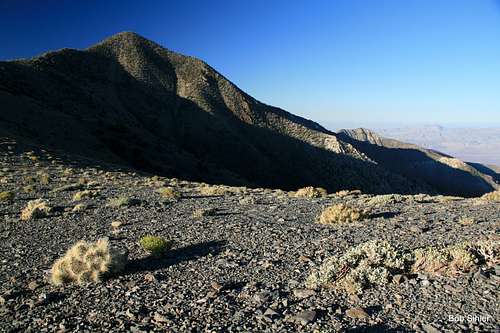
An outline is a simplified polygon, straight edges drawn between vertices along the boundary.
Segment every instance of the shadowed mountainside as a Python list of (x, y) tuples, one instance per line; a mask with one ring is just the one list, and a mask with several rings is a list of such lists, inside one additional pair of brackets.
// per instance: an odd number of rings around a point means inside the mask
[(451, 195), (460, 193), (464, 196), (476, 196), (498, 187), (496, 180), (490, 173), (484, 174), (474, 167), (459, 160), (441, 153), (414, 145), (382, 137), (367, 129), (360, 128), (356, 129), (339, 131), (339, 139), (351, 144), (357, 149), (364, 152), (368, 157), (393, 172), (403, 175), (409, 179), (430, 184), (441, 193)]
[[(263, 104), (245, 93), (201, 60), (172, 52), (134, 33), (127, 32), (118, 34), (86, 50), (65, 49), (44, 54), (37, 58), (0, 63), (0, 102), (2, 106), (0, 125), (2, 136), (50, 147), (98, 160), (124, 165), (140, 170), (168, 176), (208, 182), (293, 189), (307, 185), (323, 186), (329, 190), (354, 189), (376, 193), (417, 193), (481, 194), (490, 190), (481, 177), (467, 173), (463, 178), (463, 186), (449, 187), (441, 182), (436, 187), (433, 181), (422, 182), (421, 178), (409, 177), (407, 172), (378, 165), (378, 161), (368, 158), (357, 143), (340, 140), (338, 136), (313, 122), (293, 115), (281, 109)], [(439, 169), (446, 173), (455, 169), (443, 163)]]

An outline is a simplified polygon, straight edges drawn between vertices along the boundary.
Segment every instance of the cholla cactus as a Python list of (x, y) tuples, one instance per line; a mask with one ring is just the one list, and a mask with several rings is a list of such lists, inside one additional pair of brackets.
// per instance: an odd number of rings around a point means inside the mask
[(306, 287), (315, 289), (321, 287), (336, 287), (345, 290), (350, 293), (359, 293), (365, 288), (371, 285), (381, 285), (388, 282), (390, 274), (394, 272), (402, 272), (411, 260), (411, 255), (398, 250), (392, 246), (386, 241), (374, 241), (376, 240), (363, 243), (350, 249), (340, 257), (331, 257), (326, 260), (317, 271), (310, 275), (306, 282)]
[(337, 204), (332, 206), (328, 207), (322, 212), (318, 218), (318, 222), (322, 224), (329, 224), (348, 223), (357, 221), (365, 219), (367, 216), (367, 212), (342, 204)]
[(25, 221), (38, 218), (45, 217), (50, 213), (52, 209), (49, 205), (47, 200), (42, 199), (39, 199), (35, 200), (29, 201), (27, 206), (22, 210), (21, 215), (21, 220), (25, 220)]
[(67, 251), (65, 255), (54, 263), (51, 273), (52, 282), (56, 285), (71, 283), (75, 283), (80, 284), (88, 282), (96, 282), (100, 281), (102, 277), (108, 274), (115, 274), (123, 270), (126, 264), (127, 258), (127, 254), (119, 251), (110, 247), (107, 239), (101, 239), (94, 243), (80, 241)]
[(325, 188), (308, 186), (308, 187), (301, 188), (296, 191), (293, 195), (294, 197), (301, 198), (319, 198), (326, 197), (328, 192), (324, 189)]

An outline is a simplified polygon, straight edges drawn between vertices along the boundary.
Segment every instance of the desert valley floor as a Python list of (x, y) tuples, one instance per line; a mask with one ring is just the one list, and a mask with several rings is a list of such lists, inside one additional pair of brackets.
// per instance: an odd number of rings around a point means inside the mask
[[(351, 248), (370, 240), (387, 241), (396, 248), (409, 251), (430, 246), (441, 246), (498, 237), (500, 225), (500, 204), (476, 198), (469, 199), (421, 195), (408, 196), (392, 195), (377, 196), (347, 191), (318, 198), (300, 198), (279, 190), (205, 186), (197, 183), (146, 175), (3, 140), (0, 144), (0, 190), (14, 192), (14, 198), (0, 202), (0, 332), (87, 332), (108, 331), (155, 332), (356, 332), (493, 332), (498, 329), (500, 320), (499, 297), (500, 265), (479, 265), (469, 271), (454, 275), (407, 272), (392, 276), (389, 283), (365, 288), (359, 293), (348, 293), (338, 288), (307, 289), (304, 282), (328, 257), (340, 256)], [(95, 241), (104, 236), (116, 247), (128, 250), (128, 263), (124, 272), (97, 283), (57, 286), (51, 285), (49, 275), (52, 264), (80, 239)], [(324, 208), (337, 202), (369, 210), (369, 218), (357, 222), (329, 225), (318, 224), (315, 220)], [(174, 246), (165, 257), (150, 257), (138, 244), (139, 238), (150, 234), (173, 240)], [(52, 209), (46, 217), (24, 221), (20, 220), (20, 213), (29, 201), (40, 198), (47, 200)], [(165, 198), (157, 190), (168, 186), (180, 194), (179, 198)], [(122, 205), (111, 207), (108, 200), (119, 197), (128, 198)], [(74, 200), (75, 193), (86, 191), (81, 200)], [(200, 187), (213, 189), (200, 193)]]

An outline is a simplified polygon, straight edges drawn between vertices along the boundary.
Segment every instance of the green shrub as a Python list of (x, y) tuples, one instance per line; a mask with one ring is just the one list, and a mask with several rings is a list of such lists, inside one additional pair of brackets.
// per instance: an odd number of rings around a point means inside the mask
[(15, 195), (13, 192), (9, 191), (2, 191), (4, 192), (0, 192), (0, 202), (5, 201), (12, 201), (14, 199)]
[(152, 254), (156, 256), (160, 256), (164, 254), (171, 248), (172, 244), (171, 240), (165, 240), (164, 238), (157, 236), (148, 235), (141, 238), (139, 242), (143, 249)]

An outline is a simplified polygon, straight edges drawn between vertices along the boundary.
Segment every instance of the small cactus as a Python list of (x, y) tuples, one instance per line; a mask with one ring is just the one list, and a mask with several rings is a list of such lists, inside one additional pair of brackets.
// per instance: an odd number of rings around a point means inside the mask
[(53, 284), (60, 285), (70, 283), (75, 283), (80, 284), (90, 282), (99, 282), (104, 276), (118, 273), (124, 269), (127, 261), (127, 254), (119, 251), (110, 247), (107, 239), (101, 239), (94, 243), (80, 241), (67, 251), (65, 255), (54, 263), (51, 272), (51, 277)]

